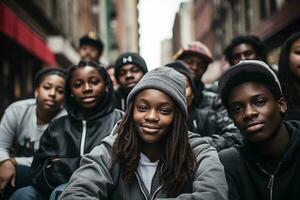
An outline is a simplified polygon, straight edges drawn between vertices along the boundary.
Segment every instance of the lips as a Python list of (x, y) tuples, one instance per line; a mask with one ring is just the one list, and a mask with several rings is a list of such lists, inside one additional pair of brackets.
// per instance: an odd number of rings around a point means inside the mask
[(132, 87), (136, 85), (136, 82), (135, 81), (131, 81), (131, 82), (126, 83), (127, 87)]
[(50, 100), (45, 100), (44, 103), (49, 106), (53, 106), (56, 105), (56, 101)]
[(159, 132), (160, 128), (158, 126), (146, 124), (144, 124), (140, 126), (142, 127), (141, 128), (144, 133), (149, 134), (154, 134), (158, 132)]
[(260, 130), (264, 127), (264, 123), (259, 121), (257, 122), (253, 122), (249, 123), (246, 127), (246, 131), (249, 132), (256, 132)]
[(93, 96), (89, 96), (87, 97), (83, 97), (82, 100), (83, 103), (91, 103), (95, 101), (96, 99), (97, 98)]

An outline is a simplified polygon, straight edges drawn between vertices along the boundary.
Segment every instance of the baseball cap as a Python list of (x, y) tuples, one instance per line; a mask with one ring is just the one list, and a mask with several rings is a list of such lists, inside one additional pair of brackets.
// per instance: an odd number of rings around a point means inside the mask
[(178, 50), (174, 56), (174, 59), (181, 59), (186, 56), (191, 55), (199, 56), (199, 57), (203, 58), (209, 63), (213, 62), (212, 61), (212, 56), (211, 52), (208, 47), (199, 41), (193, 41), (189, 43), (184, 47)]
[(79, 39), (80, 46), (85, 45), (90, 45), (95, 47), (100, 51), (98, 52), (102, 53), (104, 46), (103, 42), (102, 41), (96, 32), (88, 32), (87, 34), (80, 38), (80, 41)]
[[(242, 60), (237, 64), (229, 68), (224, 72), (220, 78), (218, 83), (219, 93), (221, 97), (223, 104), (226, 106), (227, 99), (229, 94), (233, 87), (242, 83), (250, 81), (256, 81), (268, 85), (272, 86), (276, 90), (278, 94), (282, 96), (282, 91), (281, 86), (276, 74), (272, 70), (265, 62), (258, 60)], [(238, 82), (237, 79), (241, 79)]]

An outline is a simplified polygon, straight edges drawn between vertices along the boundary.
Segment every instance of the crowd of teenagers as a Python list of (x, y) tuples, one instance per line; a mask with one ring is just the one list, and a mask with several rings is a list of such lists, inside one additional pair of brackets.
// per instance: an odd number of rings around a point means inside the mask
[(37, 73), (34, 80), (34, 98), (17, 101), (7, 107), (2, 117), (0, 127), (0, 199), (22, 200), (67, 199), (185, 199), (209, 200), (286, 199), (297, 200), (300, 195), (300, 134), (300, 88), (300, 32), (290, 36), (282, 46), (277, 67), (268, 64), (267, 58), (268, 48), (257, 36), (250, 35), (234, 37), (223, 53), (229, 65), (218, 80), (207, 88), (201, 80), (203, 75), (213, 61), (212, 52), (202, 43), (195, 40), (178, 50), (174, 56), (174, 61), (149, 71), (146, 62), (137, 52), (127, 52), (121, 53), (112, 66), (104, 67), (99, 61), (105, 46), (95, 32), (90, 32), (81, 38), (78, 52), (81, 58), (80, 62), (66, 69), (54, 68), (44, 68)]

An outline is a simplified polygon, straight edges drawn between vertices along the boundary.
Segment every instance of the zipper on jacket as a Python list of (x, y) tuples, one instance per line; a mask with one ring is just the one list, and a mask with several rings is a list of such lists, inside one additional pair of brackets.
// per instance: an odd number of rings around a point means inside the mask
[(121, 98), (121, 104), (122, 110), (125, 110), (125, 99), (123, 98)]
[(158, 187), (153, 194), (151, 198), (151, 200), (153, 200), (156, 194), (162, 187), (162, 185)]
[(273, 185), (275, 176), (279, 169), (281, 164), (281, 162), (280, 162), (277, 167), (274, 173), (272, 174), (268, 173), (264, 168), (263, 169), (259, 163), (257, 163), (258, 167), (262, 170), (261, 171), (270, 177), (269, 180), (268, 187), (270, 194), (269, 192), (270, 198), (270, 200), (274, 199), (273, 198)]
[(139, 186), (146, 200), (148, 200), (147, 196), (144, 191), (141, 184), (140, 179), (136, 172), (135, 173), (135, 177), (136, 175), (139, 185)]
[(80, 155), (81, 157), (84, 153), (84, 149), (86, 134), (86, 121), (84, 121), (86, 120), (82, 121), (83, 128), (82, 129), (82, 134), (80, 148)]
[(196, 120), (193, 120), (193, 124), (195, 129), (197, 129), (198, 125), (197, 127), (197, 123)]

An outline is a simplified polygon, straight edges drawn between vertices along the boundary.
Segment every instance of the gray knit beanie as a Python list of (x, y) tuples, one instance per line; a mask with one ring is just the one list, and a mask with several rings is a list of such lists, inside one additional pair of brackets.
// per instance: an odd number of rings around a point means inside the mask
[(134, 100), (136, 95), (143, 90), (148, 89), (157, 89), (165, 93), (172, 98), (177, 105), (181, 110), (186, 117), (188, 116), (186, 100), (186, 93), (185, 95), (186, 84), (184, 76), (175, 70), (168, 67), (158, 67), (160, 68), (153, 69), (153, 70), (146, 73), (143, 77), (135, 86), (131, 91), (128, 96), (127, 99), (127, 106)]

